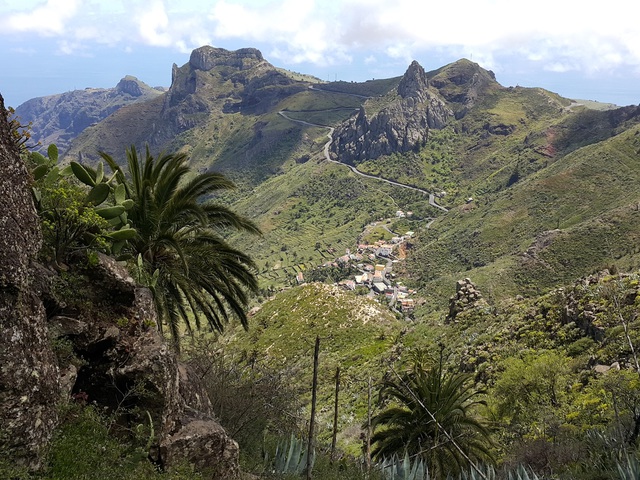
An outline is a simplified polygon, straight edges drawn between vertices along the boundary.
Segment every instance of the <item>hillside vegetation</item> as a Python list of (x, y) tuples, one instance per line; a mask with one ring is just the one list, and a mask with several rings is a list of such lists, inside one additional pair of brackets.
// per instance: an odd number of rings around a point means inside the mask
[[(485, 461), (503, 467), (498, 479), (519, 465), (527, 465), (543, 478), (617, 478), (617, 464), (636, 455), (640, 430), (640, 366), (637, 361), (640, 248), (640, 107), (596, 109), (540, 88), (502, 87), (492, 73), (465, 59), (426, 73), (415, 61), (402, 77), (362, 82), (327, 82), (272, 67), (255, 48), (232, 52), (205, 46), (193, 52), (188, 64), (174, 69), (171, 89), (152, 100), (122, 108), (75, 139), (65, 157), (91, 159), (97, 149), (116, 154), (130, 144), (187, 153), (197, 171), (220, 170), (234, 180), (238, 188), (217, 198), (258, 225), (262, 236), (229, 235), (227, 240), (254, 260), (260, 284), (247, 331), (232, 328), (201, 348), (197, 334), (187, 355), (207, 373), (210, 361), (217, 365), (214, 373), (244, 393), (242, 413), (256, 413), (249, 419), (230, 416), (235, 400), (217, 399), (247, 454), (246, 465), (260, 474), (260, 453), (284, 437), (306, 435), (310, 412), (313, 345), (320, 338), (317, 432), (321, 451), (330, 446), (336, 369), (340, 367), (344, 382), (338, 406), (338, 456), (364, 458), (367, 418), (394, 408), (416, 408), (417, 401), (390, 400), (381, 385), (422, 373), (441, 386), (453, 378), (475, 401), (461, 407), (492, 435)], [(386, 263), (394, 268), (380, 292), (369, 286), (338, 287), (337, 281)], [(387, 297), (400, 286), (411, 292), (411, 309), (389, 308)], [(400, 242), (391, 255), (377, 255), (360, 243), (392, 241)], [(267, 398), (268, 414), (248, 401)], [(225, 390), (212, 378), (211, 396)], [(360, 255), (359, 260), (339, 260), (348, 251)], [(301, 285), (305, 278), (326, 280)]]

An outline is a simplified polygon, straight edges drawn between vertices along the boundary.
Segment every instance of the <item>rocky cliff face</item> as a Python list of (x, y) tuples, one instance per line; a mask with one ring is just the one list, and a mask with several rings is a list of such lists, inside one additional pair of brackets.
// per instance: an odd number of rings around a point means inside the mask
[(367, 116), (366, 111), (367, 103), (357, 116), (350, 119), (336, 130), (331, 150), (334, 157), (344, 162), (351, 163), (372, 159), (393, 153), (403, 153), (419, 147), (427, 141), (428, 129), (441, 129), (452, 119), (462, 117), (482, 99), (485, 94), (496, 88), (503, 88), (495, 80), (494, 74), (481, 68), (475, 63), (463, 59), (428, 74), (415, 60), (409, 67), (397, 87), (397, 98), (375, 114)]
[(359, 113), (336, 130), (331, 148), (333, 156), (344, 162), (352, 163), (395, 153), (404, 153), (420, 146), (426, 142), (429, 128), (441, 129), (453, 116), (453, 112), (439, 96), (435, 90), (429, 89), (429, 82), (425, 71), (415, 60), (409, 67), (397, 88), (398, 98), (377, 113), (369, 117), (365, 108), (361, 108)]
[[(170, 468), (173, 464), (186, 460), (198, 467), (215, 473), (214, 479), (233, 479), (239, 475), (238, 458), (238, 445), (226, 433), (216, 420), (207, 394), (197, 377), (177, 357), (158, 332), (156, 324), (157, 318), (152, 296), (150, 291), (137, 285), (125, 269), (111, 258), (100, 254), (89, 265), (83, 259), (73, 266), (76, 285), (81, 285), (77, 300), (61, 304), (59, 296), (51, 295), (47, 298), (47, 310), (57, 312), (51, 320), (55, 336), (71, 344), (75, 358), (61, 366), (66, 389), (63, 394), (97, 404), (118, 416), (117, 423), (125, 432), (138, 424), (149, 424), (145, 417), (147, 411), (153, 421), (155, 434), (149, 456), (162, 468)], [(59, 284), (58, 291), (68, 289), (63, 284)]]
[(16, 113), (22, 124), (32, 123), (33, 136), (30, 143), (35, 144), (39, 143), (43, 151), (52, 143), (56, 144), (61, 152), (66, 151), (71, 141), (87, 128), (104, 119), (122, 107), (138, 102), (152, 99), (162, 94), (162, 90), (151, 88), (133, 76), (126, 76), (113, 88), (108, 89), (96, 88), (91, 88), (31, 99), (16, 108)]
[(285, 76), (264, 59), (260, 51), (251, 47), (234, 51), (208, 46), (203, 46), (193, 51), (187, 64), (179, 68), (174, 64), (172, 72), (172, 84), (165, 98), (161, 114), (162, 123), (151, 139), (152, 145), (161, 145), (178, 134), (202, 124), (212, 112), (219, 111), (230, 113), (242, 111), (257, 114), (265, 112), (276, 102), (296, 92), (304, 90), (305, 86)]
[[(0, 460), (37, 470), (41, 467), (44, 455), (57, 423), (58, 402), (73, 399), (89, 402), (116, 415), (118, 424), (126, 433), (137, 425), (148, 423), (139, 412), (148, 412), (154, 425), (153, 445), (149, 455), (161, 466), (169, 469), (176, 462), (189, 461), (197, 467), (210, 471), (215, 479), (238, 478), (238, 447), (215, 419), (209, 399), (197, 376), (179, 361), (175, 353), (158, 333), (156, 313), (151, 292), (137, 285), (124, 268), (111, 258), (102, 254), (76, 255), (69, 263), (69, 270), (63, 275), (36, 263), (42, 240), (38, 218), (32, 200), (30, 188), (31, 180), (12, 138), (3, 101), (0, 97), (0, 275), (0, 453), (5, 457)], [(56, 355), (51, 345), (65, 345), (65, 355)]]
[(30, 178), (11, 137), (3, 100), (0, 95), (0, 204), (0, 300), (0, 451), (9, 454), (12, 461), (37, 470), (57, 422), (56, 402), (59, 388), (57, 362), (49, 344), (45, 312), (35, 280), (35, 260), (42, 241), (38, 220), (30, 193)]

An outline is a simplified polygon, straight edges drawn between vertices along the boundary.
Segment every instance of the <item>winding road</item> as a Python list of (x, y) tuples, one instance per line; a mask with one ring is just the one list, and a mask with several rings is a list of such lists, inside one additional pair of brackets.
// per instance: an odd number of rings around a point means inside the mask
[(324, 147), (323, 151), (325, 159), (330, 162), (348, 167), (354, 173), (359, 176), (384, 182), (396, 186), (423, 193), (423, 194), (428, 195), (430, 205), (445, 212), (449, 211), (445, 207), (438, 205), (435, 201), (435, 196), (434, 194), (420, 188), (404, 184), (377, 176), (366, 174), (360, 171), (355, 167), (332, 159), (329, 153), (329, 149), (333, 139), (334, 128), (326, 125), (316, 124), (296, 119), (289, 117), (284, 111), (280, 111), (277, 113), (287, 120), (296, 123), (302, 124), (308, 126), (326, 128), (329, 130), (327, 134), (328, 140)]

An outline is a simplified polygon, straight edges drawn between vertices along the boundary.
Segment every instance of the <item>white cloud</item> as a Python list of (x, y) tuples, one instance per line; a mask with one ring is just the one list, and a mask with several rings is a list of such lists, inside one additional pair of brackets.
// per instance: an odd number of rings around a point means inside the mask
[(45, 2), (41, 2), (34, 8), (28, 12), (12, 13), (6, 15), (4, 19), (0, 21), (0, 27), (6, 34), (32, 32), (46, 36), (61, 35), (65, 33), (68, 22), (78, 13), (81, 5), (81, 0), (48, 0)]
[(516, 55), (541, 69), (592, 72), (625, 67), (640, 69), (640, 33), (635, 16), (621, 13), (634, 11), (635, 0), (609, 0), (605, 8), (596, 9), (585, 3), (540, 0), (514, 5), (513, 0), (459, 0), (453, 4), (437, 0), (339, 0), (109, 0), (51, 0), (36, 2), (11, 3), (12, 11), (7, 11), (7, 2), (0, 4), (0, 36), (24, 32), (57, 38), (59, 50), (72, 55), (80, 44), (92, 41), (134, 49), (139, 44), (170, 48), (185, 52), (204, 44), (235, 43), (239, 46), (255, 46), (262, 49), (269, 59), (290, 63), (308, 62), (318, 65), (348, 64), (357, 56), (363, 64), (404, 62), (436, 52), (470, 57), (487, 68), (502, 70), (500, 59)]
[(162, 1), (156, 0), (142, 9), (137, 18), (138, 26), (138, 30), (144, 42), (153, 46), (170, 46), (172, 43), (172, 38), (169, 33), (169, 19)]
[(331, 64), (340, 61), (349, 61), (349, 57), (345, 52), (345, 48), (335, 42), (337, 19), (324, 15), (332, 10), (313, 0), (285, 0), (263, 4), (258, 6), (248, 6), (227, 0), (219, 0), (212, 9), (209, 17), (213, 24), (215, 37), (222, 39), (242, 39), (250, 45), (254, 42), (273, 44), (272, 52), (276, 58), (295, 63), (309, 62), (321, 65)]

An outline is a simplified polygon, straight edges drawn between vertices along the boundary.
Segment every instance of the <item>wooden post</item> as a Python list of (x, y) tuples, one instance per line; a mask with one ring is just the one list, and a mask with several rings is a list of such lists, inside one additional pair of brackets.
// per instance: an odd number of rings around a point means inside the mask
[(340, 369), (339, 365), (336, 369), (335, 384), (335, 397), (334, 410), (333, 431), (331, 448), (330, 459), (332, 463), (335, 459), (335, 452), (337, 435), (338, 421), (338, 402), (340, 386)]
[(312, 476), (312, 461), (314, 442), (315, 419), (315, 415), (317, 395), (317, 379), (318, 363), (320, 340), (319, 335), (316, 338), (314, 353), (314, 363), (312, 387), (312, 396), (311, 415), (309, 429), (307, 452), (306, 479), (311, 480)]
[(366, 444), (366, 459), (367, 478), (370, 478), (371, 466), (371, 377), (369, 377), (368, 382), (368, 398), (367, 421)]

